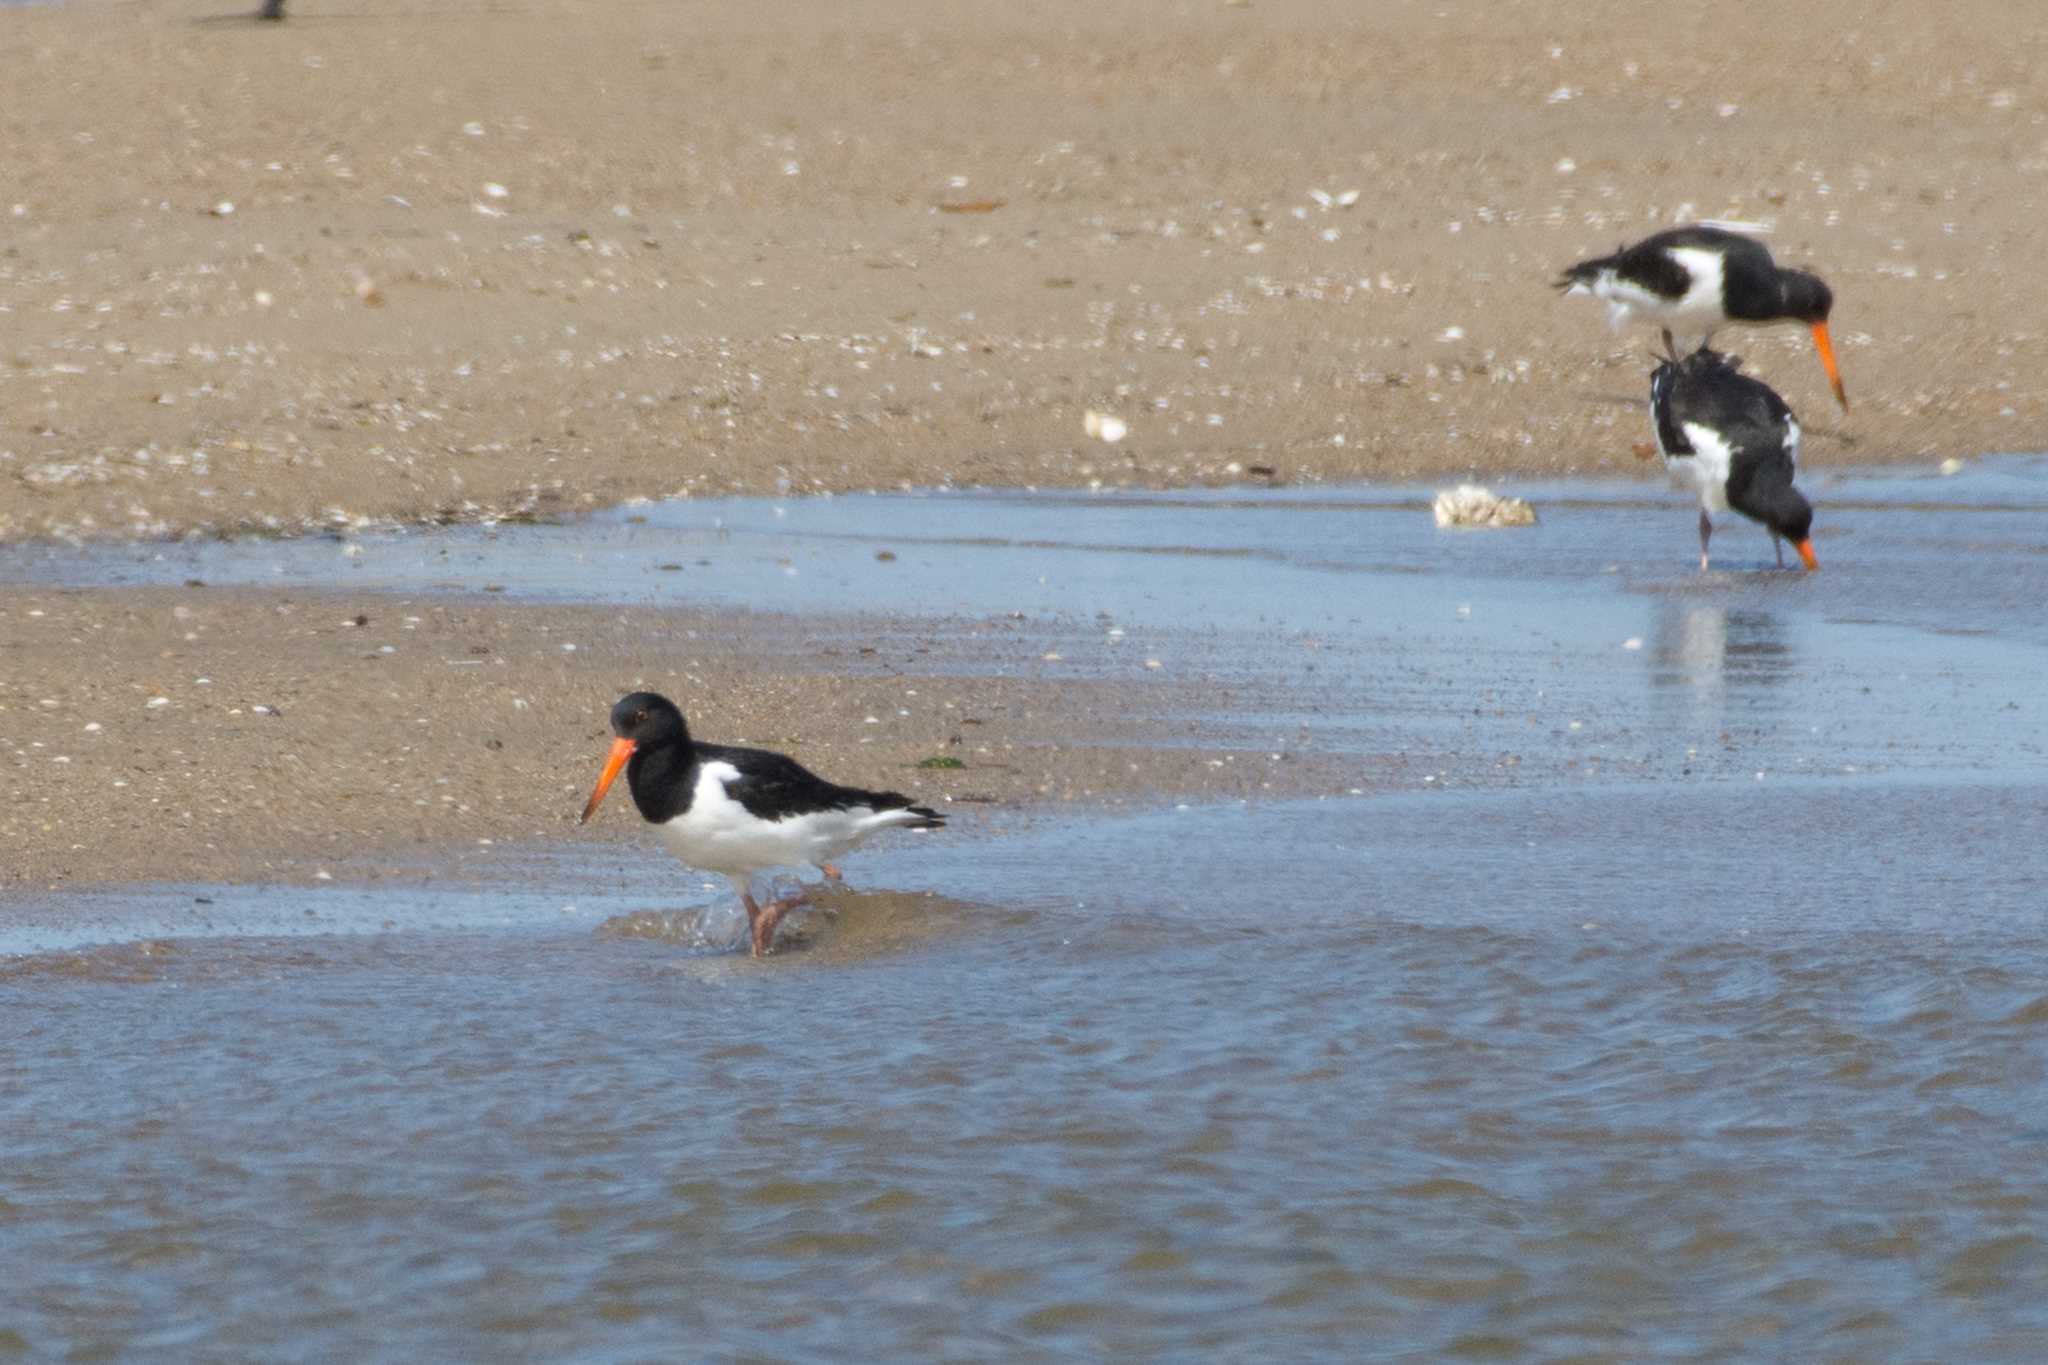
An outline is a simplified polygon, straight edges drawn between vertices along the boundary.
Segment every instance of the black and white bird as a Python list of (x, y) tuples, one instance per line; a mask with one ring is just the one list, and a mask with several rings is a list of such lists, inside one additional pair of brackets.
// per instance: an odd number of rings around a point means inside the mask
[(617, 701), (609, 716), (615, 737), (606, 763), (578, 823), (588, 822), (623, 768), (634, 802), (644, 820), (656, 825), (673, 852), (689, 866), (729, 877), (748, 915), (752, 954), (766, 956), (783, 915), (805, 901), (802, 893), (759, 906), (750, 886), (755, 873), (774, 867), (814, 864), (830, 879), (840, 879), (836, 861), (875, 833), (892, 828), (939, 829), (945, 817), (899, 793), (868, 791), (827, 782), (785, 755), (765, 750), (700, 743), (691, 738), (681, 709), (662, 695), (638, 691)]
[(1764, 525), (1770, 533), (1779, 566), (1783, 567), (1782, 542), (1790, 540), (1808, 571), (1819, 567), (1811, 542), (1812, 505), (1793, 485), (1801, 434), (1796, 418), (1780, 396), (1765, 383), (1739, 373), (1739, 360), (1704, 347), (1680, 359), (1665, 335), (1668, 355), (1651, 374), (1651, 408), (1657, 444), (1676, 485), (1696, 490), (1700, 503), (1700, 570), (1707, 571), (1713, 513), (1732, 509)]
[(1581, 261), (1563, 271), (1556, 283), (1561, 292), (1592, 295), (1608, 304), (1610, 325), (1618, 328), (1636, 314), (1709, 345), (1714, 330), (1723, 324), (1797, 321), (1808, 326), (1833, 393), (1844, 410), (1849, 408), (1827, 327), (1834, 296), (1824, 281), (1809, 272), (1778, 267), (1762, 243), (1725, 228), (1692, 224), (1656, 234), (1608, 256)]

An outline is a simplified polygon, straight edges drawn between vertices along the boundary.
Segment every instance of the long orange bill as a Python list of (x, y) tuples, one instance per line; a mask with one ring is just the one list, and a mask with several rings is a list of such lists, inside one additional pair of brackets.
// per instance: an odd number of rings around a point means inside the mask
[(1818, 562), (1810, 538), (1800, 540), (1795, 544), (1795, 548), (1807, 570), (1812, 571), (1818, 569)]
[(1842, 409), (1846, 412), (1849, 407), (1842, 381), (1839, 374), (1827, 323), (1823, 321), (1812, 323), (1811, 329), (1816, 349), (1833, 391)]
[(610, 787), (635, 752), (635, 741), (621, 737), (614, 740), (605, 765), (594, 790), (579, 819), (579, 824), (587, 823), (603, 801)]

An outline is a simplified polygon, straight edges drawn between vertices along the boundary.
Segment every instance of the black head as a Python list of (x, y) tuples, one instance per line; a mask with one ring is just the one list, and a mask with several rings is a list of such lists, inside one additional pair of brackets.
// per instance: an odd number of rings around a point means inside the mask
[(634, 791), (635, 802), (646, 818), (656, 818), (648, 809), (649, 798), (643, 800), (642, 776), (649, 763), (663, 770), (688, 761), (688, 733), (682, 713), (672, 702), (656, 693), (638, 692), (623, 697), (611, 710), (611, 724), (616, 736), (597, 783), (578, 821), (587, 822), (597, 810), (619, 773), (630, 768), (629, 782)]
[(636, 692), (622, 697), (612, 708), (610, 720), (613, 731), (619, 738), (632, 741), (641, 749), (686, 741), (688, 737), (686, 722), (679, 708), (665, 697), (649, 692)]
[(1740, 511), (1761, 522), (1779, 536), (1792, 543), (1806, 569), (1810, 571), (1819, 567), (1811, 541), (1813, 510), (1811, 504), (1790, 482), (1782, 471), (1759, 479), (1743, 490), (1739, 499), (1731, 486), (1730, 500)]
[(1773, 530), (1795, 545), (1810, 540), (1813, 512), (1811, 504), (1796, 488), (1787, 486), (1771, 492), (1768, 501), (1766, 522)]
[(1831, 290), (1821, 279), (1810, 273), (1797, 270), (1783, 270), (1780, 275), (1783, 315), (1811, 325), (1826, 323), (1831, 314), (1833, 299)]

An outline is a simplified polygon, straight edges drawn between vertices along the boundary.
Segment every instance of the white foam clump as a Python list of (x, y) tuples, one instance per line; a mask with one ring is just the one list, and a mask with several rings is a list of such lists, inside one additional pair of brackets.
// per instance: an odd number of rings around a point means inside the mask
[(1536, 525), (1537, 518), (1533, 508), (1525, 499), (1496, 495), (1484, 487), (1472, 484), (1462, 484), (1456, 487), (1438, 492), (1433, 503), (1434, 518), (1438, 527), (1515, 527)]

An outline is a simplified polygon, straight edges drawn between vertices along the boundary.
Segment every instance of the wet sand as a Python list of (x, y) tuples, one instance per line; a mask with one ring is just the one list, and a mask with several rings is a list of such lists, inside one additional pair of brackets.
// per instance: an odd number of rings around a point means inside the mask
[[(1152, 802), (1174, 793), (1215, 797), (1342, 790), (1370, 777), (1356, 759), (1271, 763), (1228, 742), (1198, 749), (1165, 745), (1191, 714), (1247, 694), (1179, 678), (1072, 679), (998, 623), (780, 617), (742, 612), (494, 605), (488, 599), (197, 589), (10, 590), (0, 613), (8, 670), (0, 682), (0, 749), (8, 764), (0, 815), (0, 889), (156, 879), (307, 881), (325, 873), (368, 879), (446, 868), (450, 858), (510, 840), (642, 838), (629, 803), (582, 831), (573, 823), (609, 745), (608, 706), (623, 691), (648, 686), (681, 698), (702, 738), (778, 748), (839, 781), (910, 792), (973, 821), (989, 805)], [(933, 758), (961, 767), (918, 768)]]
[[(245, 23), (208, 0), (134, 7), (87, 3), (8, 10), (10, 186), (0, 200), (0, 538), (153, 537), (569, 515), (639, 496), (961, 485), (1161, 485), (1635, 470), (1648, 336), (1609, 333), (1595, 306), (1549, 290), (1557, 267), (1674, 221), (1708, 214), (1770, 223), (1773, 249), (1828, 275), (1853, 414), (1838, 416), (1798, 331), (1742, 335), (1739, 346), (1801, 412), (1811, 465), (2041, 446), (2042, 227), (2014, 185), (2043, 149), (2036, 53), (1987, 0), (1924, 14), (1827, 3), (1748, 11), (1756, 38), (1722, 61), (1727, 10), (1647, 12), (1625, 4), (1197, 5), (1168, 14), (964, 4), (438, 8), (304, 3), (283, 26)], [(707, 655), (710, 732), (790, 744), (854, 780), (883, 780), (950, 739), (967, 684), (924, 680), (937, 705), (870, 747), (845, 737), (908, 683), (834, 677), (830, 661), (761, 662), (802, 637), (787, 621), (760, 637), (721, 618), (685, 648), (667, 616), (612, 616), (474, 601), (375, 606), (368, 630), (343, 629), (357, 601), (199, 590), (20, 596), (4, 601), (7, 877), (21, 883), (195, 873), (289, 877), (418, 836), (418, 812), (471, 807), (441, 826), (462, 841), (557, 830), (609, 694)], [(1234, 791), (1136, 736), (1125, 696), (1017, 676), (994, 687), (1029, 763), (976, 781), (998, 797)], [(91, 741), (118, 761), (149, 813), (78, 780)], [(1120, 414), (1131, 434), (1113, 447), (1083, 434), (1087, 410)], [(120, 708), (172, 698), (134, 722)]]
[[(1135, 9), (965, 3), (572, 6), (555, 0), (484, 10), (310, 0), (280, 26), (237, 22), (218, 0), (120, 6), (87, 1), (7, 12), (9, 185), (0, 204), (0, 536), (104, 536), (563, 513), (641, 495), (975, 484), (1179, 484), (1237, 480), (1257, 465), (1283, 481), (1625, 469), (1642, 424), (1648, 332), (1611, 335), (1595, 305), (1552, 295), (1558, 267), (1685, 218), (1759, 220), (1783, 260), (1817, 266), (1837, 290), (1836, 330), (1854, 412), (1838, 415), (1798, 329), (1731, 339), (1798, 409), (1814, 464), (2041, 447), (2048, 292), (2040, 218), (2021, 189), (2044, 156), (2039, 43), (1992, 0), (1922, 10), (1821, 3), (1650, 10), (1628, 3), (1358, 5), (1308, 0)], [(1113, 448), (1083, 435), (1089, 408), (1127, 419), (1131, 435)]]
[(592, 517), (570, 525), (164, 547), (0, 551), (9, 670), (0, 687), (10, 879), (24, 888), (118, 880), (374, 878), (539, 840), (641, 837), (625, 805), (584, 831), (573, 824), (606, 745), (605, 712), (621, 691), (648, 686), (678, 697), (704, 737), (781, 748), (840, 780), (905, 790), (976, 822), (1076, 800), (1094, 806), (1622, 780), (1678, 783), (1786, 775), (1993, 772), (2037, 761), (2041, 572), (2035, 529), (2048, 498), (2048, 462), (1989, 461), (1958, 474), (1811, 475), (1821, 573), (1773, 572), (1765, 535), (1740, 521), (1716, 537), (1716, 572), (1697, 573), (1693, 509), (1681, 495), (1617, 483), (1525, 484), (1544, 519), (1535, 529), (1463, 533), (1435, 528), (1419, 487), (1214, 494), (1019, 494), (681, 502)]

